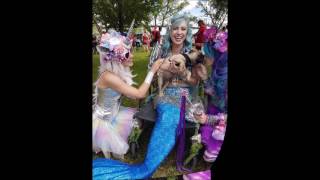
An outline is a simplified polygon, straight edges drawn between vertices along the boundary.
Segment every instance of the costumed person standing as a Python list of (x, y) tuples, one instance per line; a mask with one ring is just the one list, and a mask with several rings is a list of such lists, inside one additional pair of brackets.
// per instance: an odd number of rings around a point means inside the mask
[(228, 43), (227, 41), (228, 37), (227, 32), (223, 32), (223, 31), (216, 33), (217, 31), (216, 27), (212, 27), (205, 32), (206, 42), (204, 45), (203, 49), (205, 56), (205, 60), (208, 64), (212, 65), (212, 72), (210, 78), (204, 81), (205, 92), (208, 96), (208, 101), (207, 114), (204, 114), (200, 117), (196, 117), (203, 126), (200, 128), (201, 136), (201, 140), (204, 145), (206, 149), (204, 153), (204, 159), (208, 162), (214, 162), (218, 156), (221, 146), (223, 142), (226, 129), (227, 115), (227, 97), (228, 63)]
[(206, 26), (203, 20), (199, 20), (198, 23), (199, 28), (198, 32), (194, 35), (195, 37), (195, 43), (196, 49), (201, 50), (202, 47), (204, 42), (205, 42), (204, 31), (205, 33), (206, 27)]
[(129, 147), (127, 141), (133, 126), (133, 116), (136, 111), (136, 109), (121, 106), (121, 99), (122, 95), (132, 98), (140, 99), (145, 97), (150, 86), (154, 74), (159, 68), (162, 62), (161, 61), (154, 63), (143, 84), (138, 89), (130, 85), (134, 84), (130, 68), (133, 64), (133, 56), (131, 53), (131, 41), (114, 30), (109, 30), (108, 33), (103, 34), (99, 46), (97, 47), (100, 54), (100, 60), (99, 77), (95, 84), (96, 88), (95, 89), (92, 121), (93, 129), (92, 133), (93, 149), (96, 153), (102, 151), (105, 157), (110, 157), (112, 155), (117, 158), (123, 158), (123, 155), (127, 152)]
[[(208, 79), (203, 75), (199, 74), (203, 81), (204, 79), (205, 92), (208, 96), (208, 101), (207, 114), (195, 115), (195, 117), (202, 125), (200, 129), (201, 137), (201, 141), (205, 148), (203, 157), (205, 161), (210, 162), (214, 162), (219, 154), (224, 138), (226, 129), (227, 113), (227, 76), (228, 68), (227, 62), (228, 58), (227, 43), (227, 32), (222, 31), (217, 33), (217, 27), (212, 27), (204, 32), (205, 39), (206, 41), (202, 50), (205, 56), (205, 63), (212, 66), (211, 75)], [(211, 180), (211, 170), (206, 170), (208, 171), (204, 171), (183, 175), (183, 180), (193, 180), (197, 179), (206, 180)]]
[[(180, 105), (186, 101), (186, 96), (190, 99), (190, 87), (197, 85), (199, 79), (197, 79), (193, 72), (185, 68), (183, 72), (180, 72), (181, 76), (176, 81), (171, 83), (164, 91), (164, 96), (158, 99), (156, 106), (157, 116), (153, 130), (149, 142), (148, 147), (144, 161), (138, 164), (127, 164), (122, 162), (109, 159), (97, 159), (93, 161), (93, 180), (118, 179), (143, 179), (151, 177), (160, 165), (165, 159), (171, 151), (178, 140), (177, 167), (181, 169), (182, 161), (179, 152), (183, 152), (184, 150), (180, 148), (180, 143), (184, 143), (184, 139), (176, 138), (183, 134), (184, 107)], [(187, 15), (177, 15), (170, 20), (171, 24), (168, 28), (167, 34), (164, 38), (164, 43), (161, 52), (161, 58), (179, 56), (190, 51), (192, 47), (192, 33)], [(158, 59), (156, 62), (162, 59)]]
[(161, 36), (160, 31), (161, 33), (162, 27), (160, 26), (158, 31), (156, 26), (155, 26), (153, 31), (152, 32), (152, 36), (151, 47), (153, 47), (158, 41), (158, 43), (162, 42), (159, 40), (161, 40)]
[(144, 29), (144, 31), (142, 35), (143, 45), (144, 51), (149, 52), (150, 44), (150, 36), (146, 29)]

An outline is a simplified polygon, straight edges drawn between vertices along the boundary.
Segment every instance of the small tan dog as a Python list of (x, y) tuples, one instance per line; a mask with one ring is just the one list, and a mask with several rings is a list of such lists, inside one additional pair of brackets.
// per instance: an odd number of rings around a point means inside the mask
[(168, 85), (171, 82), (178, 77), (188, 79), (192, 73), (187, 71), (187, 66), (197, 66), (197, 71), (206, 71), (206, 69), (202, 63), (203, 63), (203, 58), (204, 58), (201, 52), (195, 49), (192, 49), (188, 54), (184, 54), (184, 55), (180, 54), (171, 56), (165, 59), (163, 63), (158, 71), (158, 77), (159, 97), (160, 97), (164, 95), (164, 90)]

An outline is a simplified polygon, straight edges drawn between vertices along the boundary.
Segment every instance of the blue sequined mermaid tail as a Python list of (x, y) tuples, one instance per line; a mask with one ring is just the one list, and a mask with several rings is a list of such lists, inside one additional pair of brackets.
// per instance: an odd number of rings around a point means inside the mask
[(157, 121), (152, 132), (148, 147), (146, 156), (144, 161), (140, 164), (134, 164), (130, 165), (122, 162), (109, 159), (97, 159), (93, 161), (93, 180), (119, 179), (142, 179), (150, 177), (154, 173), (161, 163), (168, 155), (174, 146), (176, 142), (176, 131), (179, 121), (180, 113), (180, 109), (175, 105), (171, 103), (161, 102), (157, 106)]

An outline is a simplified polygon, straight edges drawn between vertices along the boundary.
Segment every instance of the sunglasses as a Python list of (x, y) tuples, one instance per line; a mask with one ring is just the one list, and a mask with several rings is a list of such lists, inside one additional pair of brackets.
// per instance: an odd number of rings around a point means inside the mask
[(131, 52), (132, 54), (133, 50), (131, 47), (130, 51), (125, 54), (125, 58), (128, 59), (130, 55)]
[(129, 52), (125, 54), (125, 58), (128, 59), (130, 54)]

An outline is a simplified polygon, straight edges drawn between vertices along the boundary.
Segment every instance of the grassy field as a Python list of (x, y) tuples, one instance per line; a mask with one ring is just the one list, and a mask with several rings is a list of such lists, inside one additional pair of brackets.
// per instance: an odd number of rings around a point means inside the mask
[[(138, 86), (143, 82), (147, 72), (148, 54), (141, 49), (138, 48), (136, 52), (134, 52), (134, 59), (133, 74), (138, 75), (134, 79)], [(167, 177), (172, 177), (172, 179), (177, 179), (173, 177), (182, 174), (176, 171), (176, 158), (175, 154), (177, 149), (175, 148), (169, 155), (165, 161), (164, 161), (153, 175), (152, 178)], [(138, 163), (143, 161), (146, 152), (149, 139), (150, 135), (152, 131), (152, 125), (150, 128), (146, 128), (141, 135), (139, 139), (139, 143), (140, 147), (139, 152), (136, 158), (132, 158), (129, 154), (125, 155), (125, 162), (130, 163)], [(94, 54), (93, 59), (93, 82), (95, 82), (98, 74), (97, 70), (99, 63), (99, 56)], [(202, 157), (199, 157), (199, 161), (195, 170), (193, 171), (207, 170), (211, 165), (202, 160)], [(138, 107), (138, 100), (132, 100), (125, 97), (122, 105), (129, 107)], [(103, 157), (102, 153), (97, 155), (93, 153), (93, 159), (99, 157)]]

